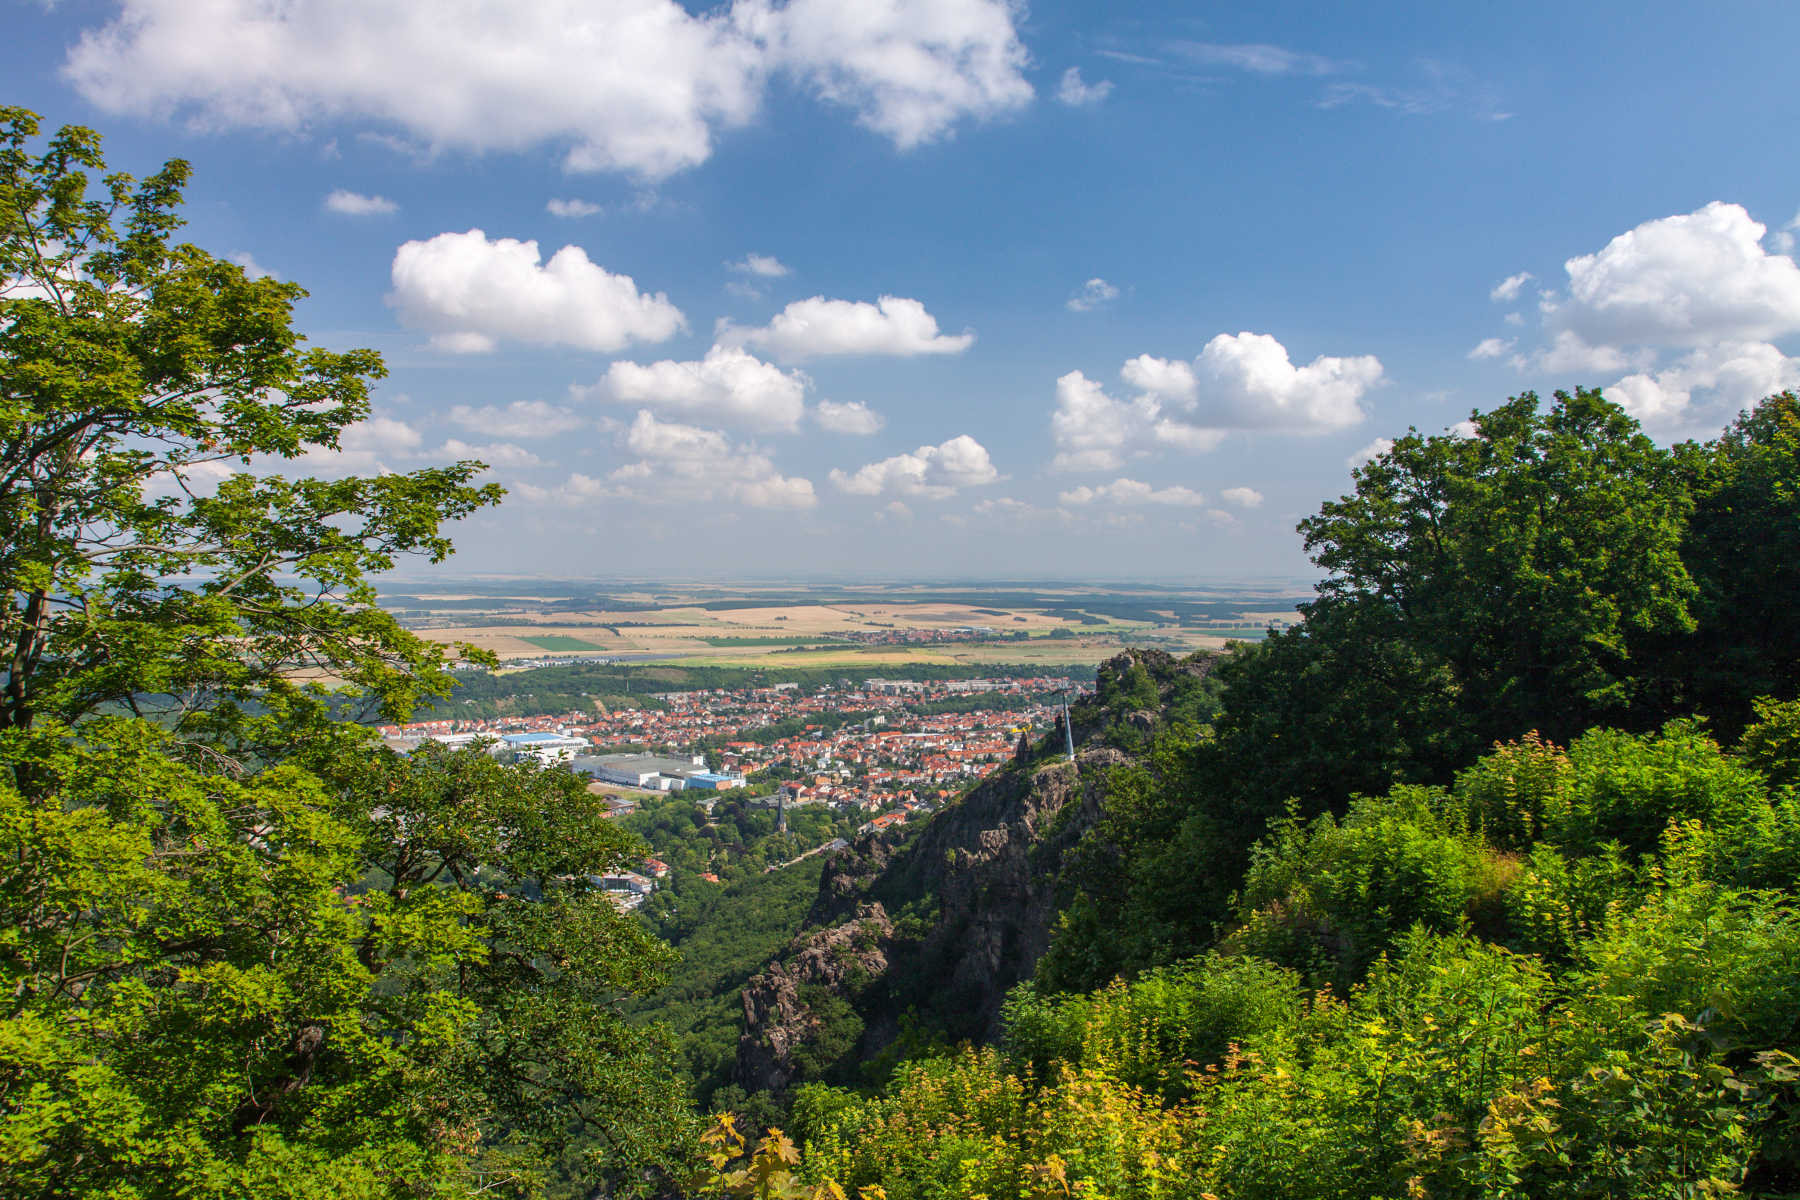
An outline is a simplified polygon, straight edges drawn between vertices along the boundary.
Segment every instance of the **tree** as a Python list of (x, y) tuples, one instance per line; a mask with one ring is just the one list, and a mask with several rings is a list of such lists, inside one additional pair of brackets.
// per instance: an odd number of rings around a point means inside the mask
[(618, 1005), (653, 982), (664, 954), (586, 883), (639, 852), (572, 775), (500, 766), (479, 751), (394, 756), (341, 716), (347, 700), (399, 717), (452, 686), (444, 653), (383, 613), (368, 577), (410, 554), (438, 561), (452, 550), (443, 525), (500, 498), (476, 461), (374, 478), (281, 478), (273, 465), (335, 450), (346, 428), (367, 416), (378, 355), (309, 348), (291, 326), (297, 285), (258, 278), (174, 238), (187, 165), (173, 161), (145, 181), (105, 172), (97, 134), (68, 126), (37, 147), (37, 117), (0, 108), (0, 779), (0, 1172), (10, 1195), (210, 1196), (531, 1194), (571, 1146), (588, 1145), (584, 1175), (640, 1182), (681, 1131), (680, 1099), (657, 1034), (627, 1026)]
[(1695, 587), (1680, 553), (1692, 499), (1674, 458), (1643, 435), (1629, 416), (1595, 391), (1577, 389), (1544, 410), (1530, 392), (1475, 418), (1469, 436), (1409, 434), (1356, 472), (1355, 493), (1327, 503), (1298, 527), (1315, 562), (1329, 573), (1300, 625), (1222, 667), (1228, 690), (1218, 726), (1219, 762), (1231, 764), (1227, 788), (1248, 797), (1264, 818), (1298, 795), (1312, 811), (1398, 779), (1442, 783), (1488, 745), (1536, 730), (1561, 742), (1602, 720), (1645, 728), (1662, 716), (1651, 686), (1651, 646), (1692, 632)]
[(1471, 436), (1406, 437), (1358, 471), (1356, 494), (1329, 503), (1299, 526), (1309, 553), (1330, 573), (1320, 592), (1386, 613), (1397, 635), (1448, 666), (1469, 710), (1487, 713), (1494, 733), (1513, 735), (1531, 728), (1580, 730), (1631, 705), (1634, 637), (1693, 629), (1687, 605), (1696, 591), (1679, 554), (1691, 500), (1671, 457), (1653, 444), (1626, 413), (1594, 390), (1576, 389), (1541, 413), (1531, 392), (1475, 419)]
[(0, 642), (7, 650), (0, 728), (28, 729), (40, 718), (72, 722), (110, 704), (167, 721), (180, 733), (217, 741), (243, 715), (234, 705), (247, 697), (282, 715), (317, 705), (323, 690), (296, 681), (301, 671), (326, 669), (394, 713), (408, 712), (420, 695), (448, 690), (442, 654), (376, 608), (367, 576), (409, 553), (440, 561), (451, 549), (441, 525), (500, 499), (497, 485), (473, 485), (481, 463), (334, 481), (239, 472), (207, 494), (201, 482), (239, 466), (337, 449), (343, 430), (369, 413), (369, 385), (385, 373), (374, 351), (309, 348), (290, 325), (299, 285), (246, 274), (196, 247), (172, 242), (188, 166), (176, 160), (140, 184), (125, 174), (104, 175), (99, 198), (90, 198), (87, 172), (104, 170), (97, 134), (65, 127), (34, 157), (35, 115), (0, 108), (0, 532)]
[(1751, 722), (1753, 701), (1762, 696), (1800, 697), (1800, 613), (1790, 599), (1800, 590), (1800, 396), (1787, 392), (1766, 398), (1709, 444), (1680, 446), (1676, 453), (1696, 500), (1681, 551), (1698, 588), (1692, 607), (1699, 627), (1693, 637), (1667, 639), (1662, 646), (1666, 659), (1660, 678), (1669, 711), (1700, 709), (1728, 734)]

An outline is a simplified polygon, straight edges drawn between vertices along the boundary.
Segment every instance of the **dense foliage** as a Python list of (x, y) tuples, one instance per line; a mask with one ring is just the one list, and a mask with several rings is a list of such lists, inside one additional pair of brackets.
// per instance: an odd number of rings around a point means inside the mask
[[(670, 966), (664, 986), (635, 1000), (631, 1013), (666, 1026), (682, 1057), (695, 1100), (703, 1107), (714, 1102), (715, 1094), (728, 1085), (742, 1025), (741, 988), (796, 934), (817, 893), (825, 859), (816, 856), (782, 870), (744, 875), (734, 882), (715, 884), (676, 875), (670, 888), (660, 889), (644, 913), (655, 931), (671, 945), (678, 959)], [(742, 1096), (735, 1094), (723, 1098), (742, 1105)]]
[(1503, 747), (1464, 773), (1453, 789), (1406, 787), (1359, 801), (1345, 820), (1288, 821), (1255, 849), (1235, 928), (1215, 952), (1086, 993), (1050, 994), (1026, 984), (1009, 1001), (1003, 1045), (912, 1062), (877, 1096), (809, 1085), (795, 1097), (793, 1119), (809, 1177), (847, 1187), (880, 1183), (890, 1197), (1040, 1196), (1048, 1179), (1070, 1194), (1143, 1197), (1666, 1196), (1787, 1193), (1800, 1176), (1800, 900), (1795, 889), (1797, 795), (1686, 725), (1643, 736), (1591, 731), (1566, 753), (1541, 739)]
[(587, 885), (641, 851), (570, 774), (503, 767), (477, 751), (395, 757), (335, 715), (345, 699), (395, 718), (452, 685), (444, 654), (378, 609), (368, 577), (408, 554), (439, 560), (451, 551), (442, 526), (500, 498), (474, 462), (371, 478), (283, 478), (284, 461), (331, 454), (347, 426), (367, 417), (377, 355), (306, 348), (289, 323), (302, 290), (173, 241), (186, 165), (175, 161), (144, 181), (104, 172), (96, 134), (68, 127), (40, 144), (33, 114), (0, 108), (0, 754), (0, 1187), (8, 1196), (208, 1197), (533, 1195), (553, 1172), (637, 1188), (684, 1151), (684, 1111), (662, 1035), (627, 1023), (622, 1001), (654, 985), (667, 952)]
[(1011, 994), (999, 1045), (915, 1057), (878, 1090), (800, 1086), (785, 1117), (804, 1187), (883, 1188), (887, 1196), (1456, 1197), (1792, 1195), (1800, 1191), (1800, 652), (1779, 586), (1800, 559), (1800, 399), (1772, 396), (1713, 443), (1660, 450), (1596, 392), (1577, 392), (1544, 409), (1529, 395), (1475, 418), (1470, 436), (1408, 437), (1357, 474), (1357, 489), (1301, 526), (1328, 579), (1299, 627), (1231, 653), (1206, 680), (1217, 704), (1140, 720), (1121, 716), (1160, 699), (1130, 667), (1101, 675), (1097, 700), (1076, 710), (1077, 732), (1134, 751), (1087, 781), (1102, 798), (1097, 822), (1063, 861), (1061, 921), (1034, 980)]
[(1176, 741), (1146, 755), (1139, 773), (1122, 779), (1078, 870), (1068, 920), (1077, 930), (1050, 954), (1059, 986), (1096, 986), (1114, 974), (1201, 952), (1224, 930), (1255, 839), (1291, 810), (1303, 818), (1345, 811), (1353, 794), (1383, 795), (1396, 783), (1445, 786), (1490, 746), (1536, 733), (1565, 745), (1597, 725), (1638, 733), (1696, 716), (1729, 738), (1749, 724), (1758, 695), (1793, 698), (1800, 687), (1800, 642), (1760, 572), (1779, 583), (1785, 570), (1750, 541), (1800, 558), (1800, 398), (1785, 393), (1765, 400), (1712, 443), (1660, 450), (1596, 392), (1576, 392), (1544, 408), (1529, 394), (1475, 419), (1472, 436), (1411, 434), (1357, 473), (1357, 489), (1301, 526), (1328, 577), (1300, 625), (1233, 653), (1215, 672), (1224, 693), (1209, 736), (1191, 750)]
[(732, 883), (796, 859), (836, 838), (852, 836), (865, 817), (858, 813), (845, 814), (822, 805), (789, 806), (786, 832), (779, 831), (777, 809), (772, 798), (754, 796), (748, 789), (734, 789), (719, 796), (710, 810), (683, 793), (641, 798), (639, 811), (624, 819), (624, 827), (646, 840), (656, 857), (672, 868), (672, 885), (645, 907), (653, 916), (685, 889), (708, 882), (698, 877), (713, 873), (724, 883)]

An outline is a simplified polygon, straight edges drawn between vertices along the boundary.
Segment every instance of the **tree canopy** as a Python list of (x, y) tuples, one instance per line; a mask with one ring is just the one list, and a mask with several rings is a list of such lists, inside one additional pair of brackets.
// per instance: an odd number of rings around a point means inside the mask
[(1299, 526), (1325, 577), (1299, 625), (1232, 652), (1213, 674), (1224, 690), (1207, 738), (1156, 753), (1115, 782), (1095, 836), (1074, 856), (1073, 897), (1045, 963), (1057, 986), (1085, 985), (1207, 946), (1234, 917), (1232, 902), (1249, 867), (1250, 838), (1288, 815), (1345, 814), (1355, 795), (1381, 795), (1397, 784), (1446, 785), (1493, 746), (1534, 734), (1566, 745), (1598, 725), (1641, 733), (1695, 715), (1729, 738), (1758, 720), (1759, 697), (1800, 697), (1800, 638), (1785, 584), (1800, 584), (1800, 401), (1790, 392), (1767, 398), (1711, 442), (1660, 448), (1600, 392), (1578, 389), (1543, 404), (1529, 392), (1472, 418), (1463, 430), (1433, 436), (1412, 431), (1355, 473), (1355, 487)]
[[(1718, 507), (1718, 484), (1695, 480), (1727, 472), (1742, 434), (1674, 452), (1656, 446), (1624, 411), (1594, 390), (1576, 389), (1543, 406), (1531, 392), (1474, 416), (1463, 431), (1427, 436), (1413, 431), (1355, 472), (1355, 491), (1327, 504), (1298, 527), (1315, 561), (1327, 574), (1301, 623), (1223, 669), (1229, 695), (1218, 726), (1222, 754), (1249, 771), (1233, 788), (1269, 816), (1291, 795), (1314, 807), (1402, 779), (1441, 782), (1489, 745), (1534, 730), (1565, 740), (1602, 721), (1642, 729), (1692, 708), (1667, 685), (1671, 652), (1692, 653), (1698, 633), (1717, 627), (1722, 605), (1702, 593)], [(1745, 420), (1752, 429), (1790, 402), (1777, 397)], [(1736, 629), (1745, 653), (1765, 652), (1751, 629)], [(1745, 679), (1731, 697), (1747, 716), (1750, 696)], [(1745, 485), (1770, 500), (1773, 479)], [(1735, 563), (1721, 577), (1747, 578)]]
[(41, 139), (33, 113), (0, 108), (0, 758), (0, 1177), (16, 1197), (532, 1195), (556, 1172), (635, 1189), (679, 1152), (685, 1098), (659, 1034), (626, 1023), (625, 998), (655, 984), (667, 953), (588, 882), (641, 853), (572, 774), (502, 766), (478, 749), (396, 756), (336, 712), (346, 695), (396, 717), (451, 687), (445, 655), (377, 608), (370, 576), (409, 554), (437, 562), (452, 551), (444, 526), (501, 498), (476, 461), (371, 477), (310, 478), (368, 411), (383, 366), (374, 351), (311, 348), (292, 326), (300, 286), (246, 272), (176, 238), (187, 165), (173, 161), (145, 180), (106, 171), (97, 134), (72, 126)]

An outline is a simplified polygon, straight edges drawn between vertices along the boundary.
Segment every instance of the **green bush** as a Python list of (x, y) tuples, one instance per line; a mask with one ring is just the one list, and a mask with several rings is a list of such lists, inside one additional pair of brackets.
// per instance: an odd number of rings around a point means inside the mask
[(1418, 924), (1443, 933), (1455, 930), (1497, 895), (1508, 866), (1461, 826), (1460, 817), (1443, 790), (1404, 787), (1383, 798), (1359, 797), (1341, 822), (1326, 814), (1304, 829), (1290, 817), (1253, 851), (1239, 909), (1243, 925), (1231, 938), (1232, 947), (1299, 967), (1312, 967), (1318, 958), (1335, 964), (1341, 982), (1356, 978), (1399, 934)]
[(1010, 1066), (1041, 1080), (1053, 1077), (1055, 1064), (1098, 1070), (1133, 1087), (1172, 1099), (1189, 1091), (1189, 1071), (1220, 1061), (1231, 1045), (1295, 1019), (1304, 995), (1297, 974), (1260, 959), (1212, 955), (1148, 973), (1135, 981), (1120, 980), (1092, 994), (1042, 995), (1031, 983), (1021, 985), (1010, 992), (1003, 1010), (1003, 1046)]
[(1669, 822), (1690, 819), (1725, 825), (1739, 821), (1765, 801), (1765, 783), (1755, 771), (1729, 756), (1692, 721), (1674, 721), (1654, 735), (1640, 737), (1608, 729), (1596, 729), (1580, 737), (1569, 751), (1570, 769), (1548, 823), (1547, 836), (1572, 854), (1592, 853), (1608, 842), (1618, 842), (1633, 853), (1653, 852)]
[(1800, 912), (1792, 898), (1770, 893), (1742, 892), (1703, 883), (1669, 888), (1582, 948), (1583, 967), (1571, 981), (1580, 1026), (1589, 1038), (1604, 1034), (1613, 1046), (1627, 1048), (1641, 1043), (1635, 1022), (1675, 1013), (1699, 1025), (1719, 1048), (1792, 1045), (1800, 1033)]
[(1509, 851), (1524, 850), (1543, 836), (1548, 812), (1557, 804), (1556, 799), (1568, 776), (1570, 765), (1567, 755), (1534, 732), (1517, 741), (1501, 744), (1471, 767), (1456, 776), (1455, 795), (1472, 824), (1492, 846)]
[(1792, 787), (1800, 784), (1800, 701), (1779, 702), (1765, 697), (1754, 702), (1753, 708), (1757, 721), (1746, 730), (1737, 747), (1738, 754), (1748, 764), (1763, 774), (1773, 786)]
[(1505, 905), (1511, 941), (1517, 947), (1567, 962), (1581, 942), (1602, 932), (1614, 917), (1636, 908), (1644, 896), (1649, 871), (1625, 860), (1616, 846), (1586, 857), (1569, 858), (1550, 845), (1535, 846), (1522, 870), (1505, 893)]

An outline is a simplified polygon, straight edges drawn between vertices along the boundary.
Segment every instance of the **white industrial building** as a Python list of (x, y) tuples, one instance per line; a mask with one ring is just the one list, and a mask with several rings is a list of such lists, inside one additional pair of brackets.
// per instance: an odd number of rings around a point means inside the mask
[(589, 740), (560, 731), (542, 731), (502, 735), (499, 749), (510, 752), (517, 758), (531, 758), (546, 763), (564, 762), (574, 758), (589, 747)]
[(646, 754), (617, 754), (600, 756), (579, 756), (570, 763), (571, 768), (603, 782), (633, 787), (668, 791), (685, 789), (689, 777), (707, 774), (704, 755), (685, 758)]

